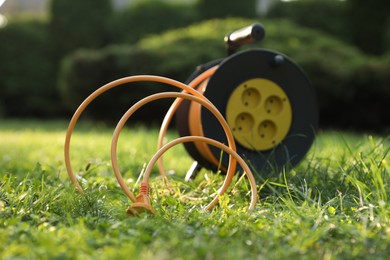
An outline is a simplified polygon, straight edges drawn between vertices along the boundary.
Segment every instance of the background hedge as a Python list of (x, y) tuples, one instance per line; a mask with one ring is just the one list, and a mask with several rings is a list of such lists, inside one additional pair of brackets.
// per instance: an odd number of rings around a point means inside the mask
[(186, 3), (175, 2), (171, 3), (159, 0), (142, 0), (135, 3), (116, 12), (111, 22), (110, 31), (111, 42), (116, 43), (134, 44), (135, 43), (147, 35), (159, 33), (174, 28), (184, 27), (200, 20), (200, 18), (193, 6)]
[(195, 5), (202, 19), (222, 18), (235, 17), (239, 17), (252, 18), (256, 16), (256, 0), (247, 0), (239, 2), (236, 0), (224, 0), (222, 4), (220, 0), (198, 0)]
[(55, 84), (56, 80), (53, 61), (51, 60), (48, 52), (50, 45), (48, 39), (48, 30), (46, 21), (26, 17), (8, 25), (0, 30), (0, 107), (0, 112), (5, 116), (28, 117), (57, 116), (62, 113), (63, 109), (58, 93), (57, 88)]
[(380, 55), (390, 51), (390, 1), (386, 0), (373, 0), (369, 1), (363, 0), (350, 0), (346, 1), (330, 0), (301, 0), (297, 1), (292, 1), (284, 2), (278, 1), (274, 3), (266, 16), (270, 18), (287, 18), (300, 25), (322, 31), (355, 46), (368, 54)]
[(110, 30), (110, 22), (112, 19), (113, 11), (111, 2), (106, 0), (87, 0), (79, 1), (57, 0), (51, 0), (49, 6), (50, 20), (48, 25), (50, 34), (49, 37), (52, 55), (56, 62), (60, 60), (66, 55), (78, 48), (99, 48), (108, 44), (112, 41), (109, 36)]
[[(113, 10), (109, 0), (89, 0), (77, 1), (51, 0), (48, 19), (16, 17), (10, 19), (6, 28), (0, 28), (0, 116), (11, 117), (68, 117), (79, 103), (93, 90), (110, 81), (123, 76), (141, 74), (158, 74), (185, 81), (197, 65), (216, 58), (225, 57), (224, 35), (230, 31), (257, 21), (264, 23), (267, 33), (265, 40), (258, 46), (272, 49), (285, 53), (302, 66), (311, 79), (318, 93), (321, 111), (321, 122), (322, 126), (354, 127), (366, 129), (382, 129), (390, 125), (389, 117), (386, 112), (389, 88), (389, 46), (390, 41), (388, 1), (375, 0), (375, 4), (364, 7), (369, 11), (361, 17), (366, 24), (354, 27), (361, 30), (350, 30), (355, 26), (348, 21), (351, 11), (366, 5), (356, 5), (360, 0), (337, 1), (333, 0), (304, 0), (275, 4), (266, 17), (246, 19), (229, 18), (199, 22), (208, 17), (240, 16), (253, 17), (252, 0), (243, 4), (232, 0), (222, 12), (218, 1), (198, 1), (193, 5), (168, 3), (164, 1), (138, 0), (136, 4), (122, 10)], [(99, 99), (103, 106), (96, 104), (95, 109), (91, 108), (90, 117), (115, 120), (129, 105), (141, 97), (167, 87), (147, 84), (137, 84), (143, 87), (127, 87), (112, 93)], [(375, 30), (378, 40), (371, 37), (365, 38), (383, 47), (379, 55), (372, 46), (368, 50), (353, 37), (359, 32), (363, 34), (368, 30)], [(152, 113), (147, 108), (138, 115), (139, 119), (151, 120), (161, 115), (168, 101), (151, 105)], [(374, 9), (378, 11), (378, 19), (372, 19), (367, 16), (375, 14)], [(374, 26), (381, 20), (384, 26)]]
[[(321, 123), (325, 125), (379, 129), (389, 121), (389, 116), (384, 110), (390, 97), (388, 69), (390, 65), (388, 58), (381, 59), (369, 57), (356, 49), (317, 31), (300, 27), (286, 20), (268, 20), (264, 22), (267, 38), (257, 47), (269, 48), (284, 53), (300, 64), (309, 76), (318, 94), (321, 113)], [(85, 50), (68, 57), (61, 73), (61, 85), (64, 96), (73, 107), (80, 103), (80, 100), (97, 87), (107, 83), (108, 79), (112, 79), (127, 75), (144, 74), (154, 74), (168, 76), (184, 82), (198, 63), (204, 63), (213, 59), (225, 57), (225, 50), (223, 40), (225, 33), (255, 22), (254, 20), (236, 19), (213, 20), (147, 38), (132, 46), (111, 47), (98, 51)], [(109, 106), (111, 112), (119, 105), (118, 98), (113, 98), (111, 103), (107, 101), (104, 106), (96, 107), (92, 114), (96, 117), (101, 117)], [(127, 106), (137, 100), (141, 95), (149, 93), (143, 87), (133, 89), (126, 100)], [(150, 113), (145, 119), (151, 120), (158, 114)], [(105, 74), (105, 78), (93, 76)], [(163, 111), (166, 107), (162, 107), (156, 111)], [(372, 104), (375, 97), (375, 105)]]

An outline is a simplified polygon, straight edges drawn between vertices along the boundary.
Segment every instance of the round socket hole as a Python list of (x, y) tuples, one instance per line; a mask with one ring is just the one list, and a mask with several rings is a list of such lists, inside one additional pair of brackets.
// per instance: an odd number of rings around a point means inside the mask
[(241, 113), (236, 117), (234, 131), (243, 133), (246, 132), (250, 131), (253, 127), (254, 123), (254, 119), (252, 115), (248, 113)]
[(273, 121), (269, 120), (266, 120), (261, 122), (258, 128), (258, 133), (261, 139), (261, 140), (268, 141), (272, 141), (275, 136), (277, 132), (277, 128), (275, 123)]
[(264, 107), (267, 114), (274, 116), (278, 115), (283, 109), (283, 99), (279, 97), (274, 95), (267, 98), (264, 104), (265, 107)]
[(257, 106), (260, 102), (261, 97), (260, 94), (258, 90), (254, 88), (246, 88), (242, 93), (241, 100), (245, 107), (252, 108)]

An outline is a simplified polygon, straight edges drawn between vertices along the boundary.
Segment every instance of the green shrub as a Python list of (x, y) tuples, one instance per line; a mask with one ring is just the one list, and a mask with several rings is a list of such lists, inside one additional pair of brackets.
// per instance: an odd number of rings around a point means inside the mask
[(300, 25), (331, 34), (337, 38), (345, 40), (349, 39), (348, 28), (348, 24), (346, 23), (345, 16), (347, 12), (347, 6), (344, 1), (332, 0), (302, 0), (298, 1), (292, 1), (286, 2), (278, 1), (272, 5), (266, 16), (270, 18), (281, 18), (288, 19)]
[(241, 1), (233, 0), (224, 0), (223, 2), (218, 0), (197, 0), (196, 4), (198, 11), (203, 19), (219, 18), (236, 17), (251, 18), (255, 17), (256, 13), (256, 2), (258, 1), (252, 0)]
[[(390, 94), (390, 55), (379, 58), (367, 58), (362, 66), (356, 69), (350, 78), (348, 84), (354, 87), (353, 97), (344, 104), (344, 106), (353, 108), (354, 117), (350, 118), (351, 124), (366, 128), (384, 131), (384, 127), (388, 127), (390, 124), (390, 113), (388, 113)], [(341, 124), (341, 126), (345, 126), (345, 124)]]
[(389, 48), (386, 45), (388, 28), (390, 20), (390, 2), (387, 0), (373, 0), (369, 1), (361, 0), (351, 0), (346, 2), (348, 7), (348, 11), (345, 16), (345, 22), (348, 26), (350, 38), (351, 42), (367, 53), (378, 55), (382, 54)]
[(50, 58), (48, 53), (49, 45), (47, 38), (47, 27), (45, 21), (28, 18), (21, 18), (17, 20), (11, 20), (6, 27), (0, 29), (0, 69), (1, 73), (0, 82), (0, 100), (4, 116), (21, 117), (19, 116), (32, 117), (53, 116), (59, 114), (63, 109), (59, 103), (59, 98), (56, 87), (53, 83), (55, 79), (53, 68), (53, 63)]
[(67, 54), (78, 48), (96, 48), (104, 46), (110, 42), (109, 33), (109, 24), (111, 19), (112, 11), (111, 0), (87, 0), (79, 1), (57, 0), (51, 0), (49, 10), (51, 17), (49, 26), (50, 30), (51, 51), (57, 62), (58, 61)]
[(386, 0), (375, 0), (371, 1), (361, 0), (351, 0), (347, 1), (331, 0), (302, 0), (298, 1), (291, 1), (285, 2), (279, 1), (274, 4), (266, 15), (271, 18), (285, 18), (293, 21), (300, 25), (318, 30), (329, 34), (357, 47), (366, 53), (376, 55), (385, 53), (389, 48), (388, 40), (390, 19), (390, 2)]
[[(185, 81), (197, 65), (225, 55), (223, 37), (216, 40), (214, 35), (210, 32), (225, 26), (216, 21), (171, 31), (160, 35), (147, 38), (134, 45), (111, 46), (100, 50), (81, 50), (67, 57), (62, 66), (60, 77), (60, 86), (62, 95), (71, 109), (75, 109), (92, 91), (114, 79), (131, 75), (146, 74), (160, 75), (181, 81)], [(95, 118), (116, 120), (130, 104), (149, 94), (165, 90), (177, 90), (174, 88), (157, 84), (141, 84), (137, 83), (135, 88), (127, 88), (123, 90), (111, 91), (92, 104), (87, 114)], [(171, 100), (152, 102), (148, 110), (142, 110), (134, 117), (146, 120), (154, 120), (162, 118), (168, 108)], [(233, 26), (234, 21), (227, 23)], [(110, 112), (106, 109), (110, 107)]]
[[(90, 94), (98, 88), (113, 80), (132, 75), (147, 74), (159, 74), (156, 64), (163, 62), (153, 52), (147, 52), (139, 48), (128, 46), (111, 46), (100, 51), (88, 50), (78, 50), (64, 60), (62, 64), (62, 68), (59, 80), (59, 87), (65, 102), (71, 110), (76, 109), (79, 104)], [(150, 84), (141, 82), (129, 84), (111, 90), (100, 97), (87, 108), (86, 114), (93, 118), (108, 121), (118, 121), (121, 115), (133, 104), (145, 96), (168, 89), (173, 89), (161, 84)], [(153, 102), (146, 107), (149, 109), (142, 109), (134, 115), (135, 120), (141, 118), (145, 121), (154, 120), (161, 118), (172, 101), (168, 100), (157, 102)]]
[[(264, 20), (266, 31), (265, 41), (249, 47), (259, 47), (271, 49), (284, 53), (301, 66), (308, 75), (318, 93), (321, 112), (321, 121), (327, 125), (362, 126), (376, 117), (375, 121), (380, 121), (384, 124), (390, 121), (383, 121), (387, 115), (377, 109), (386, 105), (385, 100), (389, 98), (388, 89), (388, 75), (389, 59), (373, 59), (363, 54), (358, 50), (317, 31), (298, 26), (286, 20)], [(167, 76), (184, 82), (197, 65), (218, 58), (225, 57), (226, 53), (223, 41), (223, 36), (235, 29), (243, 27), (254, 22), (253, 20), (237, 19), (225, 19), (223, 20), (212, 20), (184, 28), (170, 31), (162, 34), (145, 38), (136, 45), (106, 48), (102, 51), (89, 51), (87, 55), (74, 54), (67, 59), (67, 66), (63, 67), (62, 74), (62, 81), (63, 93), (68, 93), (68, 98), (73, 101), (74, 106), (79, 103), (82, 98), (75, 99), (83, 92), (83, 98), (94, 89), (110, 80), (127, 75), (144, 74), (154, 74)], [(371, 112), (363, 114), (358, 117), (354, 116), (355, 111), (359, 111), (370, 105), (370, 100), (360, 99), (369, 93), (381, 96)], [(136, 94), (128, 94), (126, 101), (135, 102), (139, 96), (148, 94), (143, 88), (135, 88)], [(112, 98), (110, 107), (118, 106), (120, 98)], [(97, 108), (95, 116), (101, 115), (101, 111)], [(373, 86), (371, 82), (380, 82)], [(75, 80), (81, 84), (74, 84)]]
[(186, 26), (194, 22), (199, 20), (198, 13), (190, 4), (174, 3), (167, 3), (166, 1), (158, 0), (143, 0), (135, 3), (122, 10), (117, 11), (113, 17), (110, 28), (112, 42), (119, 43), (125, 43), (130, 44), (136, 42), (146, 35), (160, 33), (166, 30)]

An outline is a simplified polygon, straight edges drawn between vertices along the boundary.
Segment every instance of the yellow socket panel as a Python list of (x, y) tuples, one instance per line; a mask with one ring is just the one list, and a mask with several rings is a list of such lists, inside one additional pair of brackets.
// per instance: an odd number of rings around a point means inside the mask
[(254, 78), (246, 81), (241, 84), (233, 91), (228, 100), (226, 110), (226, 118), (228, 123), (232, 130), (234, 137), (239, 144), (251, 150), (262, 151), (271, 149), (279, 144), (285, 138), (289, 131), (292, 120), (292, 111), (290, 102), (287, 96), (281, 87), (274, 82), (263, 78)]

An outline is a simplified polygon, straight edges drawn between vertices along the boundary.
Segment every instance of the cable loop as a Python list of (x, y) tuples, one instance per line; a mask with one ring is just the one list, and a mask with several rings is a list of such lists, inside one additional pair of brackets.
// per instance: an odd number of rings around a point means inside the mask
[[(207, 205), (205, 209), (210, 210), (217, 204), (219, 196), (225, 193), (235, 174), (237, 160), (244, 170), (251, 184), (252, 196), (251, 204), (249, 208), (253, 208), (257, 200), (256, 184), (252, 173), (247, 165), (244, 161), (236, 152), (236, 147), (233, 135), (226, 121), (215, 106), (204, 96), (194, 88), (212, 75), (218, 67), (214, 67), (201, 74), (188, 85), (182, 83), (168, 78), (158, 76), (146, 75), (133, 76), (127, 77), (113, 81), (101, 87), (88, 96), (80, 105), (71, 119), (66, 134), (64, 149), (64, 153), (66, 168), (70, 179), (79, 192), (84, 192), (73, 172), (70, 159), (70, 143), (72, 134), (78, 120), (82, 113), (92, 101), (102, 94), (111, 89), (122, 85), (128, 83), (144, 81), (164, 83), (182, 89), (182, 92), (164, 92), (151, 95), (142, 99), (135, 104), (122, 116), (115, 129), (112, 140), (111, 149), (111, 156), (112, 166), (119, 185), (132, 202), (134, 207), (130, 206), (127, 212), (131, 214), (137, 214), (143, 211), (153, 212), (147, 192), (147, 183), (150, 176), (151, 168), (157, 161), (161, 175), (167, 180), (162, 160), (163, 153), (171, 147), (179, 143), (188, 142), (198, 142), (207, 143), (221, 149), (229, 154), (229, 163), (227, 173), (224, 182), (218, 191), (218, 195)], [(143, 182), (144, 188), (141, 187), (141, 193), (136, 197), (125, 184), (119, 169), (117, 161), (117, 144), (120, 133), (126, 122), (133, 113), (144, 105), (148, 103), (161, 98), (176, 98), (165, 117), (160, 130), (158, 141), (158, 150), (149, 163), (145, 173)], [(163, 139), (173, 115), (184, 98), (198, 103), (209, 110), (217, 119), (223, 128), (228, 141), (228, 146), (206, 137), (198, 136), (189, 136), (176, 139), (163, 146)]]

